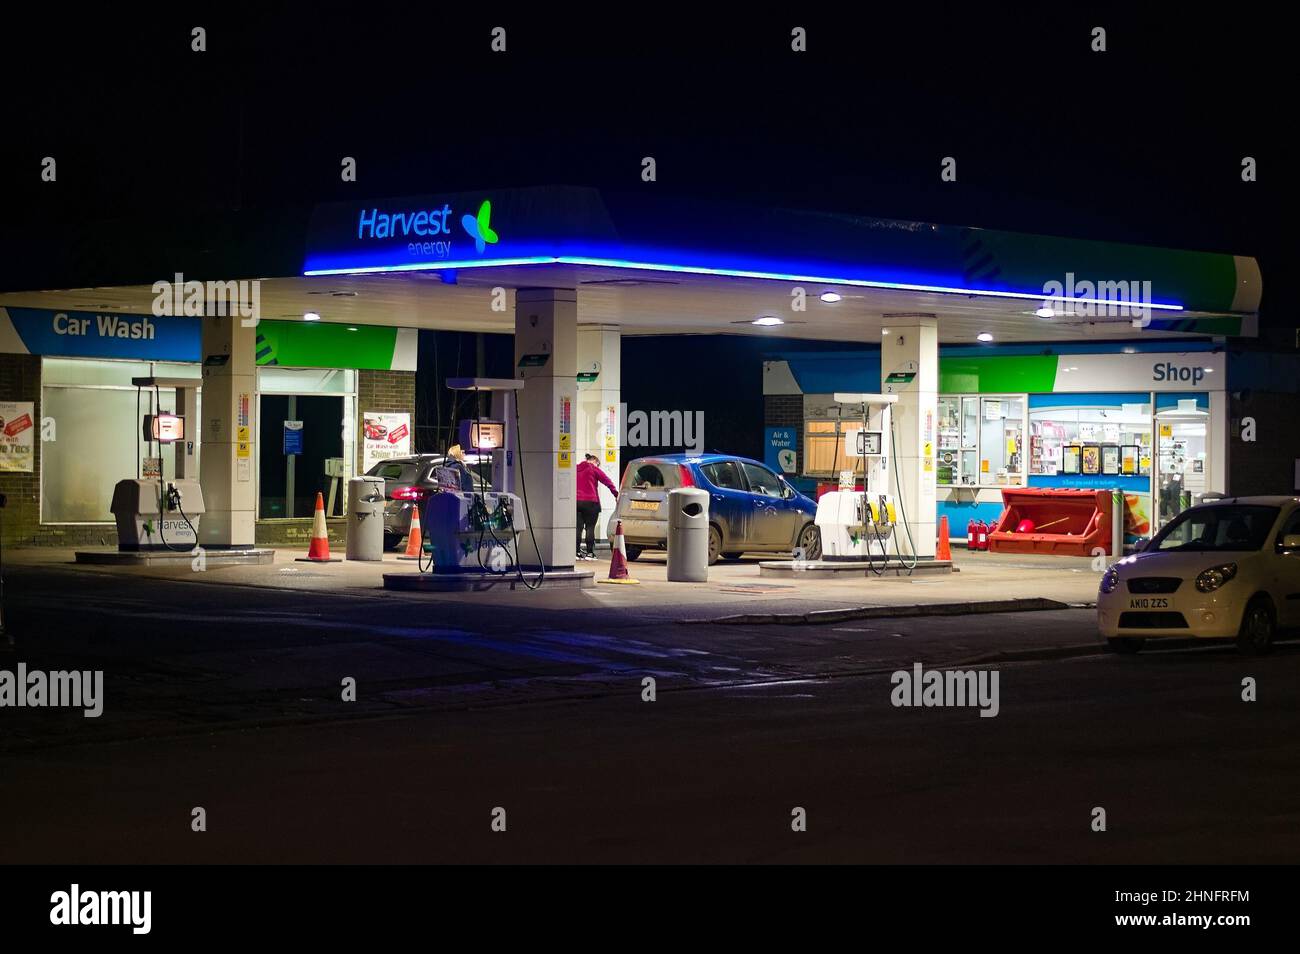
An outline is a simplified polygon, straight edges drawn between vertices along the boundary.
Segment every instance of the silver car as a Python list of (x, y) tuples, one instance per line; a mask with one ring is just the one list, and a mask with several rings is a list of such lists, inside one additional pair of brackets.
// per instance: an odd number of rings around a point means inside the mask
[[(385, 483), (384, 533), (383, 543), (386, 550), (396, 549), (410, 532), (413, 508), (422, 507), (427, 497), (440, 491), (434, 472), (447, 461), (443, 455), (418, 455), (385, 460), (373, 466), (366, 475), (382, 477)], [(490, 471), (490, 458), (467, 453), (464, 460), (471, 472), (475, 491), (490, 490), (487, 477)]]

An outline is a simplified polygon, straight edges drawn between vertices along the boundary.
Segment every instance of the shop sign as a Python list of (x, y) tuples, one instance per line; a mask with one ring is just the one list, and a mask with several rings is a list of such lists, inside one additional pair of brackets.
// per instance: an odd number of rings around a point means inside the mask
[(941, 357), (939, 364), (941, 393), (996, 393), (1001, 392), (1060, 393), (1135, 391), (1155, 391), (1224, 390), (1226, 374), (1226, 356), (1221, 352), (1201, 352), (1125, 353), (1121, 352), (1053, 355), (995, 355), (972, 357)]
[(34, 402), (0, 402), (0, 472), (34, 473), (34, 436), (36, 432), (34, 424)]

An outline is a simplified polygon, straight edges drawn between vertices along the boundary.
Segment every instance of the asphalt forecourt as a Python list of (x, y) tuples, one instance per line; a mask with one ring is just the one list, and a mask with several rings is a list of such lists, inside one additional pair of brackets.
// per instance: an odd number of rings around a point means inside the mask
[[(1098, 575), (1089, 562), (1062, 559), (1055, 562), (991, 559), (986, 555), (955, 554), (958, 572), (942, 576), (854, 577), (848, 579), (760, 578), (757, 556), (710, 566), (707, 583), (668, 582), (663, 555), (646, 554), (630, 565), (630, 572), (642, 585), (528, 591), (523, 585), (503, 585), (478, 593), (395, 593), (381, 588), (384, 573), (419, 572), (415, 564), (388, 553), (380, 562), (346, 561), (321, 565), (296, 561), (297, 550), (277, 549), (272, 565), (213, 566), (197, 572), (190, 566), (114, 567), (74, 564), (70, 550), (31, 548), (5, 554), (9, 565), (54, 573), (99, 574), (126, 580), (146, 579), (316, 593), (336, 593), (388, 602), (427, 602), (574, 612), (603, 608), (619, 611), (641, 621), (812, 623), (873, 616), (952, 613), (1019, 612), (1095, 604)], [(586, 564), (598, 579), (608, 576), (608, 559)]]

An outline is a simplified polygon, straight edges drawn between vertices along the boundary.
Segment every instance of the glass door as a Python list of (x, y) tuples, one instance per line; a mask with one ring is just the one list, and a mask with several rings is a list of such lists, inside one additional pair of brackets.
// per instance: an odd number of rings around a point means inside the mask
[(1156, 525), (1157, 529), (1193, 504), (1199, 495), (1208, 490), (1207, 481), (1209, 470), (1207, 433), (1208, 412), (1197, 409), (1178, 408), (1158, 413), (1156, 419), (1156, 452), (1155, 465)]

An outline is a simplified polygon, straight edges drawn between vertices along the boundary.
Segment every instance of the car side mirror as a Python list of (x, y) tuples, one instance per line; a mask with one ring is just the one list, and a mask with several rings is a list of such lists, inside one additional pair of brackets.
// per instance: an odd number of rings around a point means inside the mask
[(783, 481), (782, 484), (782, 497), (787, 500), (791, 499), (795, 496), (796, 492), (792, 486)]
[(1284, 534), (1276, 547), (1279, 552), (1300, 550), (1300, 534)]

